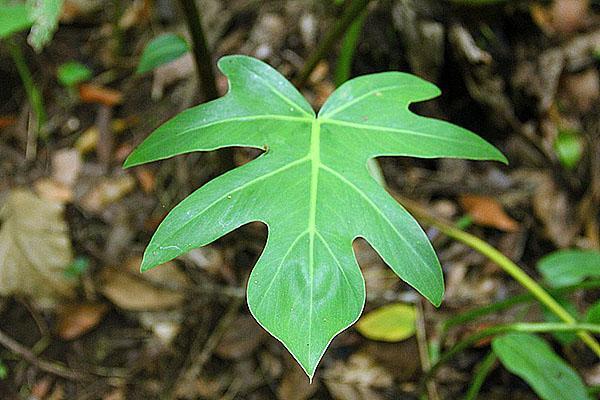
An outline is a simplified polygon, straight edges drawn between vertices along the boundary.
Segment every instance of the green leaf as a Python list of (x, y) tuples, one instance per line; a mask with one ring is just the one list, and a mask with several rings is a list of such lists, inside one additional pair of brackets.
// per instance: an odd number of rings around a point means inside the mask
[(172, 33), (168, 33), (157, 37), (147, 44), (142, 55), (138, 66), (137, 73), (144, 73), (152, 70), (160, 66), (179, 58), (189, 51), (189, 47), (186, 41), (178, 35)]
[(34, 22), (32, 27), (28, 39), (29, 44), (38, 52), (51, 40), (58, 27), (58, 24), (64, 0), (28, 0), (28, 3), (31, 9), (31, 17)]
[(268, 226), (268, 239), (264, 250), (250, 276), (247, 291), (249, 309), (260, 324), (283, 343), (311, 378), (326, 348), (334, 336), (355, 322), (361, 314), (365, 299), (365, 284), (353, 252), (352, 243), (358, 236), (366, 239), (396, 274), (437, 306), (443, 298), (443, 280), (441, 268), (431, 245), (419, 225), (369, 174), (366, 161), (376, 156), (457, 157), (507, 161), (498, 150), (471, 132), (446, 122), (415, 115), (407, 109), (411, 102), (429, 99), (441, 94), (437, 87), (415, 76), (399, 72), (388, 72), (364, 76), (350, 80), (333, 93), (317, 116), (302, 95), (277, 71), (261, 61), (245, 56), (226, 56), (219, 61), (219, 68), (229, 78), (230, 90), (225, 97), (187, 110), (160, 127), (131, 154), (124, 164), (128, 167), (185, 153), (237, 146), (258, 148), (266, 151), (260, 157), (207, 183), (176, 206), (159, 226), (145, 252), (141, 269), (146, 270), (208, 243), (249, 222), (260, 221)]
[(600, 324), (600, 301), (599, 301), (595, 303), (587, 310), (586, 317), (586, 321), (590, 323), (599, 324)]
[(82, 64), (78, 62), (74, 61), (69, 61), (59, 66), (57, 73), (57, 77), (60, 83), (64, 86), (68, 87), (72, 87), (78, 84), (86, 81), (92, 78), (92, 72), (89, 68)]
[(3, 380), (7, 378), (8, 376), (8, 369), (1, 359), (0, 360), (0, 380)]
[(7, 37), (14, 33), (24, 30), (32, 26), (33, 21), (30, 15), (30, 9), (28, 5), (22, 4), (24, 5), (16, 5), (10, 6), (4, 5), (0, 6), (0, 39)]
[[(578, 311), (574, 304), (566, 298), (562, 296), (555, 296), (556, 301), (572, 316), (577, 320), (579, 320), (580, 316)], [(573, 332), (553, 332), (552, 334), (561, 344), (565, 345), (569, 345), (577, 340), (577, 334)], [(557, 316), (546, 307), (542, 305), (542, 310), (545, 322), (562, 322), (562, 319)]]
[(573, 169), (578, 165), (583, 153), (583, 145), (581, 136), (577, 131), (567, 130), (560, 130), (558, 135), (554, 143), (554, 147), (560, 162), (566, 169)]
[(396, 303), (381, 307), (363, 316), (356, 324), (356, 328), (361, 334), (369, 339), (388, 342), (396, 342), (404, 340), (414, 335), (416, 328), (415, 322), (416, 320), (416, 308), (412, 305), (400, 303)]
[(554, 287), (563, 287), (579, 283), (590, 277), (600, 277), (600, 252), (593, 250), (587, 250), (569, 249), (567, 250), (560, 250), (552, 253), (542, 258), (537, 264), (537, 268), (547, 283)]
[(545, 400), (589, 400), (586, 387), (581, 379), (577, 374), (563, 359), (559, 357), (545, 341), (535, 335), (527, 333), (510, 333), (505, 335), (494, 338), (492, 342), (492, 348), (502, 363), (509, 371), (525, 380), (529, 384), (539, 397)]

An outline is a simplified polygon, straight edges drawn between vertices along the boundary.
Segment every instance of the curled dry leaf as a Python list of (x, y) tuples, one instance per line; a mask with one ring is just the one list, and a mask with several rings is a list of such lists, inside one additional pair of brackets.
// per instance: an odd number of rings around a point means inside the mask
[(73, 340), (83, 335), (91, 330), (98, 325), (108, 310), (107, 304), (82, 303), (84, 304), (68, 304), (62, 305), (58, 312), (57, 331), (58, 336), (65, 340)]
[(61, 204), (44, 200), (23, 189), (16, 189), (9, 193), (0, 211), (0, 219), (2, 223), (0, 230), (0, 295), (10, 295), (17, 294), (36, 297), (43, 304), (52, 303), (59, 298), (72, 296), (75, 282), (65, 275), (66, 268), (71, 264), (73, 257), (67, 226), (63, 218), (63, 208)]
[(185, 300), (184, 288), (189, 284), (186, 276), (171, 262), (165, 263), (163, 268), (158, 268), (140, 275), (139, 270), (140, 260), (136, 258), (132, 260), (120, 269), (114, 268), (105, 268), (101, 274), (101, 284), (100, 291), (110, 300), (120, 308), (130, 311), (152, 311), (170, 309), (180, 306)]
[(502, 205), (495, 199), (489, 196), (469, 195), (463, 195), (459, 197), (459, 202), (461, 206), (473, 219), (475, 223), (482, 226), (491, 227), (508, 232), (516, 232), (519, 228), (519, 224), (506, 213)]
[(81, 84), (79, 87), (79, 95), (82, 102), (87, 103), (95, 103), (105, 105), (109, 107), (115, 106), (121, 103), (123, 99), (123, 94), (116, 90), (103, 87), (91, 84)]

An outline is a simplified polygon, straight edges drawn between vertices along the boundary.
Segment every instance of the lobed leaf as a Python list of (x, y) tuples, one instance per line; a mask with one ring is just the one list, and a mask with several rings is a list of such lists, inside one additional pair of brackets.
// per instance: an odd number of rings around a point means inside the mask
[(511, 333), (494, 338), (492, 342), (492, 349), (505, 367), (511, 372), (525, 380), (537, 394), (541, 398), (545, 400), (562, 400), (566, 399), (577, 400), (589, 400), (590, 398), (583, 382), (577, 374), (563, 359), (559, 357), (545, 341), (535, 335), (527, 333)]
[(268, 226), (268, 241), (250, 276), (247, 291), (249, 309), (258, 322), (285, 345), (311, 378), (332, 337), (357, 321), (365, 301), (365, 284), (353, 251), (352, 242), (359, 237), (366, 239), (396, 274), (437, 306), (441, 303), (444, 289), (442, 271), (432, 247), (419, 225), (368, 172), (367, 161), (377, 156), (453, 157), (507, 161), (498, 150), (472, 132), (443, 121), (418, 116), (409, 110), (409, 103), (430, 99), (441, 94), (436, 86), (410, 74), (398, 72), (385, 72), (352, 79), (335, 91), (316, 115), (304, 97), (278, 72), (263, 62), (246, 56), (227, 56), (218, 61), (219, 68), (228, 77), (230, 89), (226, 96), (183, 112), (157, 129), (127, 159), (124, 166), (129, 167), (194, 151), (208, 151), (231, 146), (252, 147), (265, 150), (260, 157), (207, 183), (176, 206), (161, 223), (145, 252), (141, 268), (146, 270), (213, 241), (248, 222), (261, 221)]

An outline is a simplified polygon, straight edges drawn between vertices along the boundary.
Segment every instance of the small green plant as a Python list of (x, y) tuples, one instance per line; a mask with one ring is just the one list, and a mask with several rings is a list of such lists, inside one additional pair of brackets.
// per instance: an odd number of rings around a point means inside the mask
[(176, 206), (159, 226), (144, 254), (141, 270), (147, 270), (212, 241), (249, 222), (261, 221), (269, 227), (267, 244), (249, 278), (247, 293), (249, 309), (258, 322), (285, 345), (311, 378), (332, 337), (357, 321), (365, 301), (365, 284), (353, 253), (352, 243), (358, 236), (366, 239), (396, 274), (437, 306), (441, 303), (444, 289), (441, 268), (431, 245), (419, 225), (368, 172), (367, 161), (377, 156), (452, 157), (506, 162), (505, 157), (494, 147), (473, 133), (450, 123), (413, 114), (408, 107), (411, 102), (428, 100), (441, 94), (436, 86), (408, 73), (388, 72), (364, 76), (350, 80), (333, 93), (317, 115), (299, 92), (278, 72), (263, 62), (246, 56), (226, 56), (219, 61), (219, 68), (229, 78), (230, 90), (226, 96), (183, 112), (159, 128), (130, 155), (123, 166), (129, 167), (194, 151), (208, 151), (231, 146), (254, 147), (265, 151), (260, 157), (209, 182)]
[[(537, 394), (543, 400), (559, 400), (567, 398), (577, 400), (589, 400), (592, 389), (588, 389), (575, 370), (560, 357), (538, 334), (551, 333), (564, 346), (572, 346), (577, 333), (585, 331), (596, 334), (600, 333), (600, 302), (591, 305), (584, 316), (579, 315), (575, 306), (568, 302), (567, 295), (577, 290), (600, 288), (600, 280), (589, 279), (600, 277), (600, 251), (570, 249), (556, 251), (544, 257), (538, 262), (537, 267), (547, 283), (553, 288), (551, 293), (573, 317), (573, 322), (561, 322), (552, 314), (546, 312), (545, 317), (548, 322), (500, 324), (487, 327), (463, 339), (436, 359), (434, 364), (424, 379), (423, 384), (445, 363), (455, 355), (486, 337), (492, 337), (492, 349), (476, 370), (465, 400), (476, 399), (483, 382), (495, 366), (497, 359), (511, 372), (525, 380)], [(437, 336), (441, 337), (440, 342), (444, 342), (449, 329), (454, 326), (464, 325), (477, 319), (534, 300), (532, 295), (520, 295), (483, 307), (474, 309), (448, 319), (442, 326)]]
[(143, 52), (137, 69), (137, 73), (140, 74), (148, 72), (160, 66), (175, 60), (189, 52), (189, 44), (180, 36), (172, 33), (168, 33), (157, 37), (150, 41), (146, 46)]
[(69, 61), (61, 65), (60, 65), (57, 71), (57, 78), (60, 83), (67, 88), (72, 89), (79, 84), (89, 80), (93, 77), (92, 71), (86, 66), (76, 61)]

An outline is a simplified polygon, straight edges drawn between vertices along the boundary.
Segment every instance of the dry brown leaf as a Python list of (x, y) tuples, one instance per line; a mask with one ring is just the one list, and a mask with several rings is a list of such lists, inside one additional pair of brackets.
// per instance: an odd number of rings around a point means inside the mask
[(225, 359), (240, 359), (249, 356), (258, 346), (264, 337), (264, 332), (250, 315), (240, 315), (232, 325), (236, 328), (227, 330), (221, 339), (215, 351), (218, 356)]
[(34, 183), (35, 190), (42, 198), (47, 200), (59, 203), (70, 203), (73, 199), (73, 192), (71, 188), (55, 181), (55, 180), (48, 178), (41, 178)]
[(469, 195), (460, 195), (459, 202), (461, 206), (473, 219), (475, 223), (482, 226), (491, 227), (508, 232), (516, 232), (519, 228), (519, 223), (505, 213), (503, 206), (495, 199), (489, 196)]
[(82, 303), (84, 304), (70, 304), (62, 305), (58, 312), (57, 331), (58, 336), (65, 340), (72, 340), (77, 338), (88, 332), (97, 326), (108, 310), (107, 304)]
[(533, 196), (533, 208), (535, 216), (543, 223), (545, 236), (560, 248), (571, 246), (577, 233), (580, 229), (580, 225), (576, 220), (574, 212), (567, 194), (557, 186), (552, 178), (548, 176), (542, 176)]
[(305, 373), (295, 362), (292, 361), (287, 363), (285, 372), (281, 381), (277, 389), (277, 398), (280, 400), (306, 400), (312, 397), (319, 388), (318, 382), (309, 383)]
[(105, 105), (109, 107), (115, 106), (121, 103), (123, 99), (123, 94), (116, 90), (95, 85), (91, 84), (81, 84), (79, 87), (79, 95), (82, 102), (87, 103), (95, 103)]
[(140, 259), (133, 259), (120, 269), (112, 268), (105, 268), (100, 275), (102, 284), (100, 290), (105, 296), (120, 308), (131, 311), (152, 311), (170, 309), (180, 306), (185, 301), (184, 289), (189, 283), (186, 276), (171, 261), (142, 274), (139, 271)]
[(375, 390), (377, 389), (383, 389), (392, 385), (393, 379), (389, 373), (382, 367), (375, 363), (367, 354), (359, 353), (354, 353), (346, 362), (336, 361), (330, 368), (325, 371), (324, 381), (333, 398), (343, 400), (382, 400), (386, 398)]
[(63, 218), (63, 208), (61, 204), (40, 199), (32, 193), (23, 189), (16, 189), (9, 193), (0, 211), (0, 218), (3, 222), (0, 231), (0, 295), (10, 295), (17, 294), (33, 296), (43, 304), (51, 303), (58, 298), (73, 295), (73, 288), (76, 282), (66, 277), (65, 270), (73, 260), (71, 245), (67, 226)]
[(131, 176), (126, 174), (113, 178), (106, 178), (98, 185), (92, 187), (84, 196), (81, 200), (81, 205), (86, 211), (94, 213), (101, 212), (104, 208), (120, 199), (132, 191), (135, 186), (135, 179)]
[(52, 157), (52, 178), (57, 182), (67, 187), (72, 187), (75, 183), (81, 170), (82, 162), (80, 153), (75, 149), (62, 149), (55, 152)]
[(17, 118), (10, 116), (0, 116), (0, 129), (8, 127), (16, 124), (18, 120), (17, 119)]

